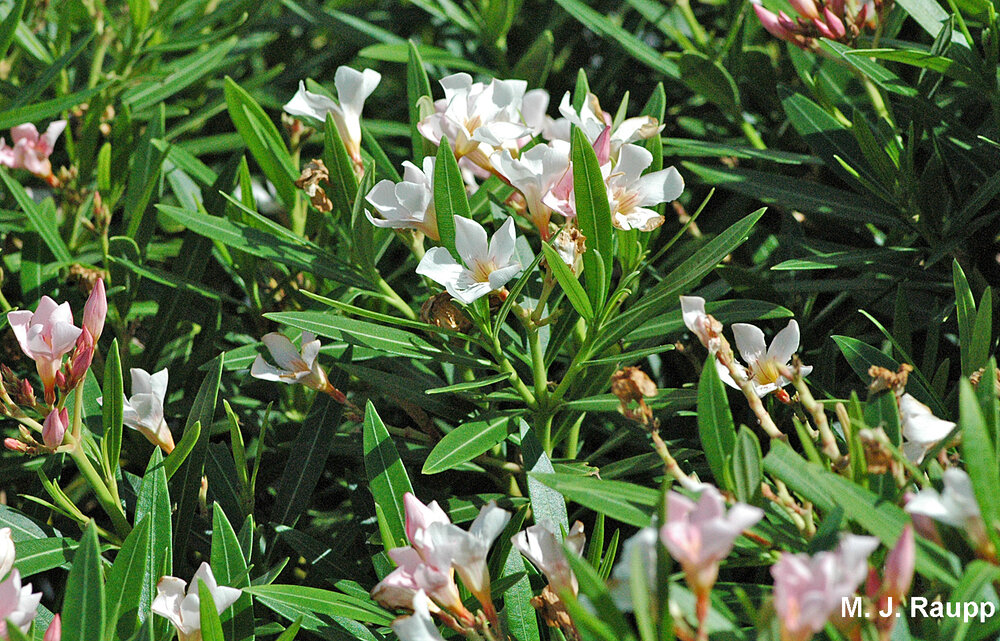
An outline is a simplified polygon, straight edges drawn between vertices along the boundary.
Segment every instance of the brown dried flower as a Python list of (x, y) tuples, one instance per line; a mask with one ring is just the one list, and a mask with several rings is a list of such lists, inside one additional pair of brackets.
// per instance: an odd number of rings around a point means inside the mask
[(329, 212), (334, 207), (325, 192), (319, 185), (321, 181), (329, 184), (329, 171), (321, 159), (313, 159), (303, 168), (300, 177), (295, 181), (295, 185), (306, 193), (314, 207), (321, 212)]
[[(649, 425), (653, 420), (652, 411), (645, 402), (645, 398), (651, 398), (657, 396), (657, 387), (647, 374), (637, 367), (628, 366), (618, 370), (611, 378), (611, 392), (620, 400), (619, 412), (625, 416), (644, 425)], [(634, 402), (638, 404), (638, 409), (633, 410), (630, 406)]]

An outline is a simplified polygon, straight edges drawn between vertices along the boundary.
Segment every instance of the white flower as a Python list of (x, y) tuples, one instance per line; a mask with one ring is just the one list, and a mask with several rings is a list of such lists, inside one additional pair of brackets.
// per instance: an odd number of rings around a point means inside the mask
[(408, 161), (403, 162), (404, 172), (403, 181), (399, 183), (383, 180), (376, 184), (366, 197), (367, 201), (381, 214), (382, 218), (375, 218), (366, 209), (366, 214), (371, 223), (379, 227), (388, 228), (412, 228), (417, 229), (434, 240), (439, 240), (434, 202), (433, 183), (435, 160), (434, 156), (428, 156), (423, 159), (423, 169), (419, 168)]
[(721, 324), (705, 312), (705, 298), (694, 296), (680, 296), (683, 320), (687, 328), (698, 337), (701, 343), (713, 354), (717, 352), (721, 346), (720, 334), (722, 329)]
[(501, 288), (522, 269), (515, 256), (515, 230), (513, 218), (508, 218), (488, 243), (486, 230), (474, 220), (457, 215), (454, 219), (456, 234), (456, 248), (465, 265), (457, 263), (448, 250), (442, 247), (431, 248), (419, 263), (416, 272), (427, 277), (444, 286), (452, 297), (465, 304), (469, 304), (492, 291)]
[(908, 459), (916, 464), (920, 464), (927, 452), (948, 435), (954, 428), (956, 424), (934, 416), (930, 408), (916, 400), (913, 396), (907, 393), (899, 398), (899, 406), (901, 421), (902, 435), (905, 440), (903, 447), (904, 453)]
[(485, 169), (490, 170), (489, 156), (496, 150), (502, 148), (518, 148), (519, 139), (531, 135), (531, 130), (521, 122), (521, 110), (527, 84), (520, 80), (493, 80), (487, 85), (473, 82), (471, 76), (465, 73), (457, 73), (441, 79), (440, 83), (444, 90), (445, 98), (435, 102), (435, 113), (428, 115), (417, 124), (418, 131), (431, 142), (439, 144), (442, 139), (448, 139), (457, 158), (467, 157), (475, 164)]
[(966, 529), (982, 527), (980, 510), (974, 492), (971, 480), (967, 473), (959, 468), (950, 467), (943, 474), (943, 491), (939, 493), (931, 488), (921, 490), (905, 506), (906, 511), (912, 514), (923, 515), (951, 526)]
[(131, 368), (132, 384), (132, 397), (123, 401), (123, 422), (131, 428), (140, 432), (152, 443), (162, 448), (167, 454), (175, 448), (172, 435), (164, 417), (164, 405), (169, 374), (166, 368), (152, 375), (140, 368)]
[[(750, 380), (757, 395), (763, 397), (786, 386), (790, 381), (782, 376), (778, 370), (779, 366), (786, 366), (798, 348), (800, 337), (798, 324), (794, 319), (789, 321), (788, 325), (775, 336), (770, 346), (766, 347), (764, 333), (755, 326), (744, 323), (737, 323), (732, 326), (736, 345), (746, 365), (745, 374)], [(720, 378), (734, 388), (739, 388), (727, 369), (720, 362), (718, 364)], [(812, 366), (801, 366), (802, 376), (807, 376), (812, 370)]]
[(313, 333), (305, 331), (302, 334), (302, 348), (300, 353), (286, 336), (276, 332), (269, 333), (262, 337), (262, 341), (268, 349), (277, 366), (267, 363), (259, 353), (251, 367), (251, 376), (263, 380), (279, 382), (290, 384), (300, 383), (318, 391), (326, 391), (329, 386), (326, 374), (318, 362), (318, 356), (320, 349), (320, 342)]
[(360, 121), (364, 103), (379, 84), (382, 75), (368, 68), (361, 72), (346, 66), (340, 66), (335, 75), (335, 84), (340, 105), (325, 96), (307, 91), (304, 82), (300, 82), (298, 91), (284, 107), (284, 111), (294, 116), (313, 118), (321, 122), (325, 121), (327, 113), (332, 114), (338, 130), (347, 150), (356, 163), (360, 160), (361, 125)]
[(602, 110), (597, 97), (593, 94), (588, 94), (579, 112), (573, 109), (570, 92), (565, 92), (558, 109), (564, 118), (556, 121), (550, 127), (548, 133), (555, 137), (569, 140), (570, 123), (580, 128), (592, 143), (596, 141), (606, 127), (612, 127), (610, 141), (611, 155), (615, 157), (623, 145), (657, 135), (663, 128), (653, 117), (643, 116), (625, 119), (617, 127), (613, 127), (613, 119), (610, 114)]
[(9, 527), (0, 529), (0, 580), (2, 580), (13, 567), (16, 555), (14, 543), (11, 534), (11, 530)]
[(671, 167), (644, 175), (641, 174), (652, 162), (653, 158), (651, 153), (643, 147), (627, 144), (621, 148), (618, 161), (606, 182), (613, 226), (623, 230), (637, 229), (643, 231), (650, 231), (660, 226), (665, 219), (649, 207), (665, 202), (676, 200), (684, 190), (684, 181), (675, 168)]
[(414, 594), (412, 601), (413, 615), (397, 618), (390, 626), (400, 641), (445, 641), (435, 626), (429, 610), (430, 601), (422, 589)]
[(31, 584), (22, 586), (19, 570), (13, 569), (6, 580), (0, 583), (0, 638), (8, 639), (8, 622), (16, 627), (22, 632), (27, 632), (37, 613), (42, 593), (33, 593)]
[(560, 180), (566, 172), (569, 164), (569, 148), (563, 141), (557, 141), (558, 144), (544, 145), (536, 145), (515, 159), (507, 149), (493, 154), (491, 161), (497, 172), (509, 181), (524, 197), (533, 223), (542, 233), (544, 237), (548, 237), (548, 225), (552, 210), (542, 199)]
[(538, 135), (543, 133), (548, 123), (552, 120), (547, 114), (550, 98), (549, 93), (543, 89), (533, 89), (525, 93), (522, 101), (521, 114), (523, 122), (531, 131), (531, 135)]
[(152, 612), (168, 619), (177, 630), (179, 641), (201, 641), (201, 634), (199, 580), (205, 584), (212, 596), (218, 613), (220, 614), (238, 600), (243, 592), (239, 589), (218, 585), (208, 563), (203, 562), (193, 577), (190, 587), (185, 591), (186, 584), (183, 580), (169, 576), (162, 577), (157, 585), (157, 595), (151, 606)]
[[(577, 580), (569, 564), (557, 534), (557, 527), (551, 520), (544, 520), (511, 537), (512, 544), (545, 575), (549, 582), (551, 588), (557, 592), (567, 589), (576, 594), (578, 590)], [(578, 556), (582, 553), (585, 540), (583, 523), (577, 520), (566, 537), (565, 542)]]
[(510, 514), (492, 502), (483, 507), (467, 532), (452, 523), (434, 522), (430, 523), (425, 530), (417, 531), (413, 545), (426, 550), (423, 554), (437, 568), (452, 566), (462, 579), (465, 586), (484, 606), (492, 601), (490, 595), (490, 578), (486, 562), (490, 547), (510, 519)]

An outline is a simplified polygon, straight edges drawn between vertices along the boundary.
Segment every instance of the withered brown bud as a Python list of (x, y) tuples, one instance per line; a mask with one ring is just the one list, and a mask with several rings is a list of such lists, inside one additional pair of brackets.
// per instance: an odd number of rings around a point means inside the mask
[(446, 292), (442, 292), (430, 298), (422, 305), (420, 313), (421, 320), (427, 323), (441, 328), (464, 332), (472, 328), (472, 323), (460, 308), (454, 303), (451, 295)]
[(580, 636), (578, 631), (563, 603), (559, 597), (550, 587), (546, 586), (539, 595), (532, 598), (530, 603), (538, 612), (549, 627), (558, 628), (562, 631), (568, 641), (580, 641)]
[[(657, 387), (647, 374), (637, 367), (630, 366), (621, 369), (614, 373), (611, 380), (611, 392), (620, 400), (619, 412), (628, 418), (635, 420), (648, 426), (653, 419), (652, 411), (645, 402), (645, 398), (651, 398), (657, 396)], [(634, 410), (629, 407), (634, 402), (638, 404), (638, 409)]]
[(334, 207), (325, 192), (319, 185), (321, 181), (329, 184), (329, 172), (322, 160), (318, 159), (313, 159), (303, 168), (300, 177), (295, 181), (295, 185), (306, 193), (314, 207), (321, 212), (329, 212)]
[(873, 379), (869, 387), (870, 393), (876, 393), (891, 389), (898, 395), (902, 395), (905, 390), (909, 373), (914, 370), (911, 365), (904, 363), (899, 366), (898, 372), (893, 372), (889, 369), (873, 365), (869, 369), (868, 374)]
[(566, 227), (559, 232), (554, 241), (553, 245), (560, 257), (570, 267), (574, 274), (579, 274), (583, 255), (586, 250), (585, 242), (586, 238), (577, 227)]
[(866, 428), (858, 431), (858, 437), (862, 444), (867, 465), (868, 472), (872, 474), (883, 474), (887, 472), (895, 472), (898, 465), (887, 446), (888, 437), (882, 428), (872, 429)]

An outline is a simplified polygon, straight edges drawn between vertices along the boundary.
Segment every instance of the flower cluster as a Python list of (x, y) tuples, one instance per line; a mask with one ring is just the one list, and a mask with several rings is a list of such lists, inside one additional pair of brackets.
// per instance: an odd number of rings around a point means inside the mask
[(792, 43), (803, 49), (816, 49), (819, 37), (851, 44), (859, 36), (864, 29), (876, 29), (888, 7), (883, 0), (789, 0), (797, 15), (793, 19), (782, 10), (776, 14), (763, 7), (761, 0), (754, 0), (753, 7), (763, 27), (775, 37)]

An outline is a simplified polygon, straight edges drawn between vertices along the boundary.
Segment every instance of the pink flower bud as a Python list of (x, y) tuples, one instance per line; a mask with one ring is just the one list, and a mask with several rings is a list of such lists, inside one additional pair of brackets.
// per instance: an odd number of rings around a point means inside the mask
[(594, 142), (594, 148), (599, 165), (604, 165), (609, 161), (610, 155), (610, 150), (611, 126), (606, 126), (602, 132)]
[(4, 446), (11, 451), (15, 451), (24, 453), (28, 453), (28, 445), (21, 441), (14, 438), (6, 438), (4, 441)]
[(42, 434), (45, 445), (51, 448), (56, 448), (62, 444), (69, 420), (67, 408), (59, 410), (52, 410), (44, 420)]
[(94, 353), (94, 342), (88, 329), (85, 325), (83, 330), (77, 341), (75, 352), (71, 358), (69, 371), (70, 375), (66, 383), (67, 389), (74, 389), (77, 385), (82, 383), (92, 362)]
[(766, 9), (760, 4), (755, 2), (753, 5), (754, 10), (764, 29), (776, 37), (783, 40), (792, 40), (792, 33), (784, 26), (781, 23), (778, 16), (772, 12)]
[(821, 17), (817, 9), (815, 0), (789, 0), (789, 2), (796, 12), (808, 19), (817, 19)]
[(60, 615), (57, 614), (53, 619), (43, 638), (43, 641), (61, 641), (61, 620)]
[(844, 37), (847, 33), (843, 21), (834, 14), (828, 7), (824, 7), (823, 14), (824, 12), (824, 18), (826, 23), (838, 39)]
[(886, 557), (882, 587), (883, 596), (892, 598), (896, 602), (900, 601), (908, 594), (913, 578), (915, 566), (915, 542), (913, 526), (907, 525), (903, 530), (895, 546)]
[(104, 283), (102, 278), (98, 278), (93, 287), (84, 309), (83, 324), (86, 329), (90, 332), (94, 343), (97, 343), (102, 333), (104, 326), (108, 308)]

